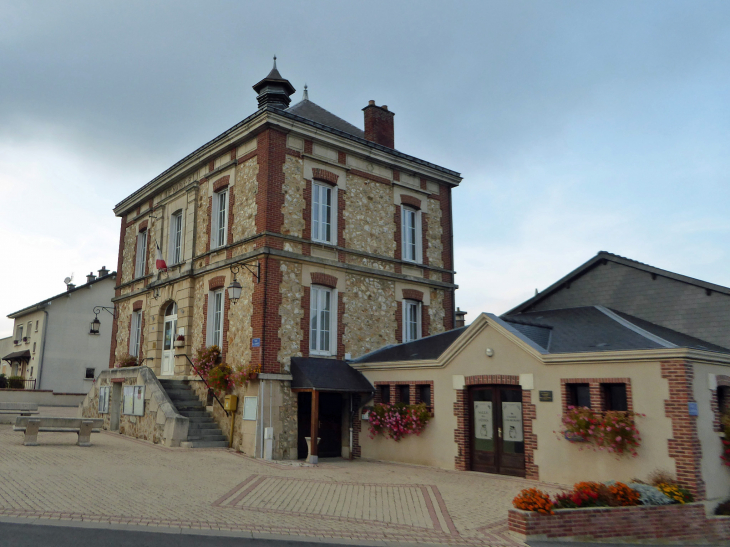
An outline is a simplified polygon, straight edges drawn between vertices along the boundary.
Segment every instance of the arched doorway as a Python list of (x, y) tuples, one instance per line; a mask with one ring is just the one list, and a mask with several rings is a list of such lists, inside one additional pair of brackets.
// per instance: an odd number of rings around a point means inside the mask
[(171, 302), (167, 307), (164, 315), (163, 342), (161, 366), (161, 375), (174, 375), (174, 341), (176, 337), (177, 327), (177, 307), (175, 302)]

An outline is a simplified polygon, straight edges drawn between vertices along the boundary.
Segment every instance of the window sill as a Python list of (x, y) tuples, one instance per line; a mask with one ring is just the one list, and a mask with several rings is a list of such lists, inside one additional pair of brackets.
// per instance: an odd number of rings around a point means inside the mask
[(337, 357), (329, 352), (319, 352), (312, 350), (310, 350), (309, 355), (313, 357), (330, 358), (334, 358)]

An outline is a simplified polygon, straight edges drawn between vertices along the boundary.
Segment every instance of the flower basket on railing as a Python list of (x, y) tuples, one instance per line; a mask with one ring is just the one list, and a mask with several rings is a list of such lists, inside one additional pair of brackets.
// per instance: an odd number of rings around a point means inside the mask
[(185, 346), (185, 339), (184, 335), (178, 335), (173, 344), (174, 348), (181, 348)]

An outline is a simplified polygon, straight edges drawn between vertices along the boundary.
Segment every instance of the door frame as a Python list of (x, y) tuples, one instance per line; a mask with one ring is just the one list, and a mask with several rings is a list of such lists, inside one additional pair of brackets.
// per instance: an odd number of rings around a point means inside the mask
[[(161, 376), (174, 376), (175, 370), (175, 349), (174, 345), (177, 334), (177, 323), (178, 321), (177, 306), (176, 302), (172, 301), (165, 304), (162, 316), (162, 331), (161, 350), (160, 373)], [(171, 331), (170, 350), (165, 350), (165, 341), (166, 327), (169, 321), (172, 323)], [(171, 304), (175, 304), (175, 313), (170, 315), (165, 315), (166, 310)], [(165, 364), (168, 359), (170, 363), (170, 373), (165, 373)]]
[[(518, 384), (474, 384), (466, 387), (466, 421), (469, 425), (467, 429), (467, 442), (468, 448), (469, 470), (511, 476), (526, 477), (528, 460), (527, 456), (526, 437), (525, 400), (524, 396), (525, 390)], [(505, 457), (502, 427), (502, 399), (500, 390), (520, 391), (520, 401), (522, 408), (523, 454), (522, 458), (523, 462), (521, 469), (513, 466), (507, 468), (504, 464)], [(475, 469), (474, 422), (474, 391), (492, 389), (492, 413), (493, 437), (495, 445), (493, 465), (486, 464), (480, 469)]]

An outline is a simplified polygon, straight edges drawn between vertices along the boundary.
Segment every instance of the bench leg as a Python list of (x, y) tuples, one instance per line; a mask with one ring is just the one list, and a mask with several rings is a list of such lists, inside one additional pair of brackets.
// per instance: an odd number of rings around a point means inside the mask
[(93, 421), (82, 421), (78, 434), (78, 440), (77, 445), (79, 446), (86, 447), (91, 446), (90, 440), (90, 436), (92, 431), (93, 425)]
[(24, 446), (37, 446), (38, 444), (37, 440), (38, 432), (40, 424), (40, 420), (29, 419), (26, 426), (24, 440)]

